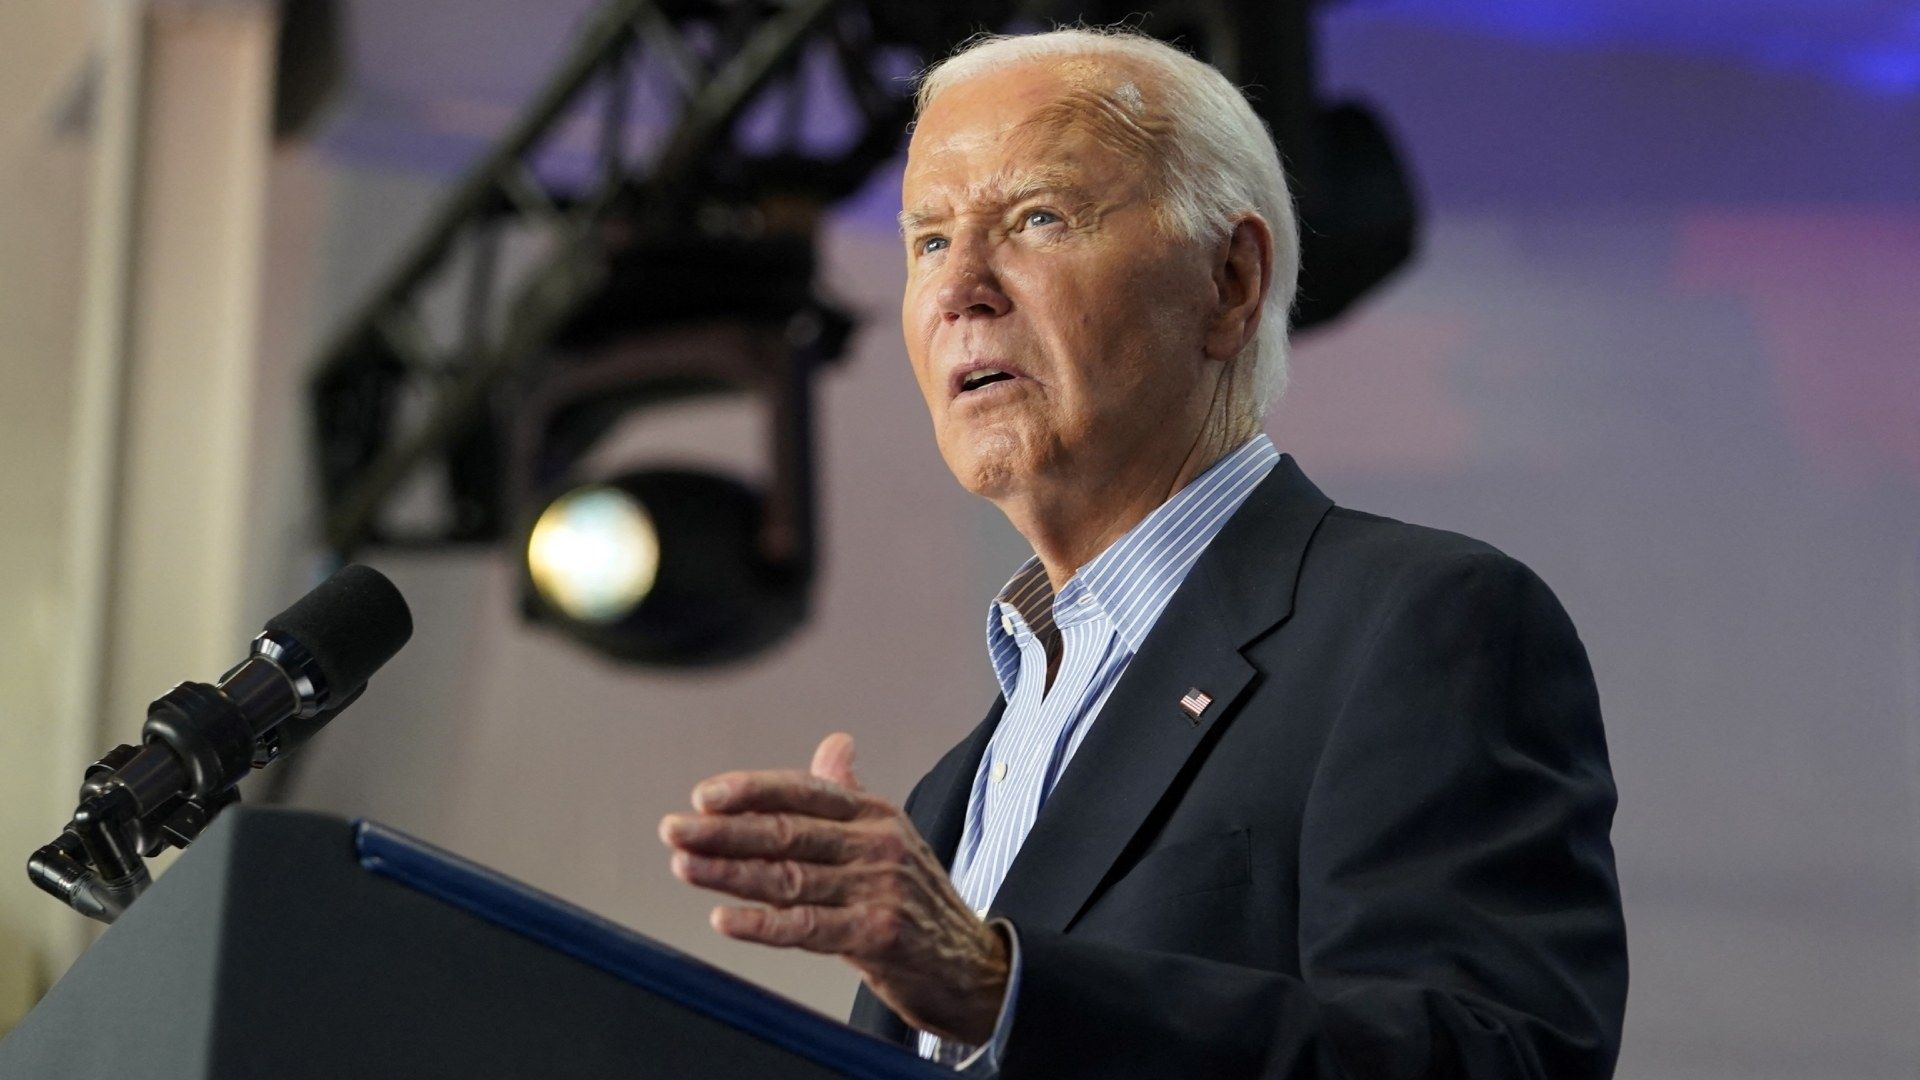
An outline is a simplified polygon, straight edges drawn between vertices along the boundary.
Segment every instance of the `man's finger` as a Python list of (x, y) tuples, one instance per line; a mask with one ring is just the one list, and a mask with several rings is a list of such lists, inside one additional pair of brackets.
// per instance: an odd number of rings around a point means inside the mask
[(836, 732), (824, 738), (815, 751), (810, 768), (811, 774), (854, 791), (862, 790), (854, 775), (855, 744), (852, 736), (843, 732)]
[(790, 860), (730, 859), (676, 852), (670, 863), (674, 874), (690, 884), (778, 907), (789, 907), (802, 904), (845, 904), (853, 898), (859, 882), (872, 877), (852, 869)]
[(702, 812), (720, 814), (788, 812), (840, 821), (854, 820), (869, 808), (869, 799), (843, 786), (806, 773), (790, 770), (727, 773), (702, 782), (693, 791), (693, 806)]
[(867, 919), (863, 908), (829, 908), (799, 906), (783, 909), (752, 907), (715, 907), (710, 918), (713, 928), (721, 934), (735, 939), (782, 947), (794, 947), (828, 954), (851, 955), (864, 951)]
[(784, 859), (834, 864), (847, 862), (861, 851), (860, 838), (844, 824), (796, 815), (747, 813), (734, 815), (670, 814), (662, 821), (660, 837), (669, 846), (696, 854), (741, 858)]

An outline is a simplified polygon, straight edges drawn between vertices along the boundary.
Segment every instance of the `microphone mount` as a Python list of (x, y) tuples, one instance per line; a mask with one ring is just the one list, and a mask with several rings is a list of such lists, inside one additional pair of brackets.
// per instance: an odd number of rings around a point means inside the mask
[(184, 681), (150, 704), (140, 746), (120, 744), (86, 769), (74, 814), (59, 836), (29, 857), (29, 876), (36, 885), (86, 916), (111, 924), (152, 882), (144, 861), (169, 847), (187, 848), (222, 809), (240, 800), (236, 785), (252, 769), (264, 767), (304, 740), (288, 736), (310, 733), (358, 697), (365, 684), (344, 695), (333, 694), (312, 654), (289, 634), (270, 629), (254, 639), (248, 658), (229, 671), (217, 685)]

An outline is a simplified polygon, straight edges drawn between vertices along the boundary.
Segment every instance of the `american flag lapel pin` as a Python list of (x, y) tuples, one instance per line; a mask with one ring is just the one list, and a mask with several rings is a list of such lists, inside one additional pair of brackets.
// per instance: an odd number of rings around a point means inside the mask
[(1180, 700), (1179, 704), (1181, 708), (1188, 716), (1191, 723), (1197, 724), (1205, 710), (1212, 701), (1211, 695), (1196, 688), (1190, 688)]

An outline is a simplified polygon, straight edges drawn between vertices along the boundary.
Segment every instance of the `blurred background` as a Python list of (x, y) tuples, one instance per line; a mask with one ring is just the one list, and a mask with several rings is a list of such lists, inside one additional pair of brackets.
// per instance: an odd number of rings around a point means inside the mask
[[(957, 488), (939, 460), (899, 337), (898, 160), (909, 76), (974, 30), (1121, 18), (1190, 45), (1251, 88), (1287, 151), (1311, 229), (1293, 384), (1266, 429), (1337, 502), (1483, 537), (1535, 567), (1570, 610), (1595, 663), (1621, 799), (1615, 832), (1634, 970), (1621, 1075), (1644, 1079), (1920, 1076), (1920, 5), (1912, 0), (1218, 0), (1138, 9), (989, 2), (923, 14), (873, 2), (643, 3), (578, 0), (11, 0), (0, 8), (0, 832), (0, 868), (17, 866), (67, 820), (85, 763), (136, 734), (147, 703), (176, 681), (218, 677), (266, 618), (348, 556), (387, 571), (412, 603), (417, 632), (356, 707), (285, 764), (248, 781), (246, 797), (379, 819), (500, 869), (833, 1014), (848, 1007), (855, 977), (836, 961), (724, 943), (706, 928), (707, 898), (672, 880), (653, 830), (698, 779), (729, 767), (802, 766), (823, 733), (854, 732), (866, 786), (895, 797), (980, 719), (994, 691), (981, 637), (983, 605), (1028, 552), (994, 509)], [(0, 1033), (19, 1018), (90, 939), (89, 924), (9, 870), (0, 873)]]

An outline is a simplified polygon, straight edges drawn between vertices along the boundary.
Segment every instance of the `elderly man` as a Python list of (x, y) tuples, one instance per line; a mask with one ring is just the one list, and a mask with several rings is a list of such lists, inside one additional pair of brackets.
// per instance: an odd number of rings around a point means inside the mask
[(963, 487), (995, 502), (1035, 551), (991, 604), (988, 652), (1004, 693), (978, 728), (932, 768), (899, 810), (857, 786), (848, 736), (828, 736), (808, 772), (735, 772), (708, 779), (660, 828), (678, 877), (756, 903), (715, 909), (713, 925), (726, 936), (843, 955), (865, 978), (854, 1022), (970, 1071), (1016, 1077), (1605, 1077), (1616, 1058), (1626, 985), (1624, 935), (1608, 832), (1615, 801), (1591, 673), (1574, 629), (1546, 587), (1523, 566), (1479, 541), (1336, 507), (1258, 429), (1262, 410), (1284, 381), (1285, 319), (1297, 272), (1296, 228), (1275, 147), (1244, 99), (1218, 72), (1166, 46), (1132, 35), (1065, 31), (977, 43), (926, 77), (904, 180), (905, 338), (942, 454)]

